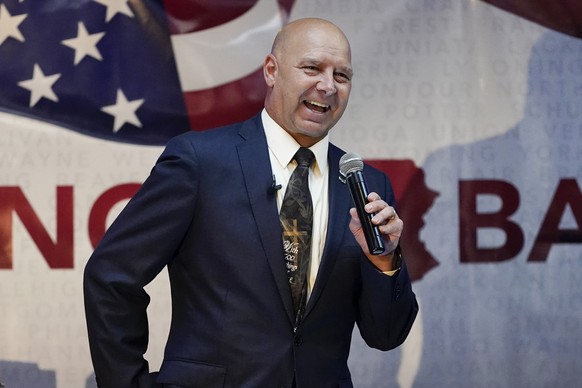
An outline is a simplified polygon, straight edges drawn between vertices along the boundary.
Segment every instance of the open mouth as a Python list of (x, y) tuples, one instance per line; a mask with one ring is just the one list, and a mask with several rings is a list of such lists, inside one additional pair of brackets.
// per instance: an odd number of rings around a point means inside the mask
[(330, 110), (331, 109), (330, 105), (320, 103), (316, 101), (310, 101), (304, 100), (303, 102), (306, 107), (311, 110), (317, 112), (324, 113)]

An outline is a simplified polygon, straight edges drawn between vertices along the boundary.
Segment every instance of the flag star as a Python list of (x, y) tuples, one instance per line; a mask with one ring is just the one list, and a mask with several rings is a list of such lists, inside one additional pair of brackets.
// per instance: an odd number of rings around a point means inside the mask
[(128, 5), (128, 0), (93, 0), (107, 7), (106, 18), (106, 22), (108, 22), (118, 13), (124, 14), (130, 17), (134, 16), (131, 10)]
[(114, 117), (114, 126), (113, 131), (114, 133), (118, 132), (125, 123), (129, 123), (141, 128), (142, 125), (134, 112), (144, 103), (144, 99), (128, 101), (121, 89), (117, 89), (117, 94), (116, 103), (113, 105), (106, 106), (100, 109)]
[(70, 47), (75, 50), (75, 55), (74, 64), (76, 65), (86, 56), (91, 56), (97, 60), (101, 60), (103, 59), (99, 51), (96, 46), (98, 42), (102, 39), (105, 34), (104, 32), (101, 33), (89, 34), (85, 26), (82, 22), (78, 22), (78, 32), (76, 38), (67, 39), (62, 41), (62, 44)]
[(11, 37), (22, 42), (26, 41), (25, 40), (18, 27), (27, 16), (26, 14), (12, 16), (8, 11), (4, 4), (0, 4), (0, 46), (7, 38)]
[(61, 74), (57, 73), (46, 77), (39, 65), (35, 63), (34, 66), (32, 79), (19, 82), (18, 85), (25, 89), (29, 90), (31, 93), (29, 106), (32, 107), (43, 97), (58, 103), (57, 96), (52, 89), (53, 84), (60, 78)]

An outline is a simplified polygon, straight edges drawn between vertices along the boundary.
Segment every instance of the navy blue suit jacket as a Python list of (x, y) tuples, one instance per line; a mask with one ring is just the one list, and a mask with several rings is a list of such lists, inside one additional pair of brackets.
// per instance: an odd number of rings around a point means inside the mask
[[(395, 276), (390, 277), (378, 271), (365, 257), (348, 228), (352, 204), (349, 190), (339, 179), (338, 163), (343, 151), (330, 144), (329, 221), (325, 246), (316, 282), (301, 324), (295, 332), (290, 289), (286, 278), (276, 197), (271, 189), (272, 175), (264, 130), (259, 115), (249, 121), (215, 130), (187, 133), (171, 140), (142, 187), (108, 230), (86, 266), (84, 284), (86, 314), (92, 358), (100, 387), (151, 387), (156, 382), (178, 387), (229, 388), (256, 387), (290, 387), (295, 377), (297, 388), (352, 387), (347, 362), (354, 322), (358, 324), (362, 337), (371, 347), (386, 350), (399, 346), (408, 334), (418, 308), (405, 265)], [(146, 308), (150, 300), (143, 287), (168, 266), (172, 299), (172, 320), (163, 363), (158, 374), (150, 374), (143, 356), (147, 348), (148, 328)], [(367, 166), (364, 171), (370, 191), (376, 191), (390, 203), (395, 203), (391, 186), (383, 174)]]

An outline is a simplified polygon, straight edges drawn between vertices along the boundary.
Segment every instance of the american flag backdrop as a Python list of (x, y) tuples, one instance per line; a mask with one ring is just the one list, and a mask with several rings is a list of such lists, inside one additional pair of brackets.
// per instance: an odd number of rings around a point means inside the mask
[(263, 53), (267, 52), (273, 36), (286, 19), (292, 2), (256, 1), (230, 1), (79, 0), (21, 1), (13, 0), (0, 3), (0, 80), (2, 87), (0, 106), (4, 110), (48, 121), (85, 134), (111, 140), (141, 144), (164, 144), (170, 137), (190, 129), (202, 130), (249, 117), (260, 109), (265, 94), (260, 70)]
[[(202, 130), (250, 117), (261, 108), (264, 90), (260, 68), (262, 55), (268, 48), (274, 34), (289, 17), (294, 0), (241, 0), (237, 1), (217, 0), (49, 0), (40, 2), (28, 0), (5, 0), (0, 3), (0, 109), (42, 119), (89, 135), (111, 140), (141, 144), (164, 144), (170, 137), (190, 129)], [(537, 1), (529, 3), (508, 0), (489, 2), (500, 7), (569, 34), (582, 35), (576, 15), (581, 13), (579, 4), (573, 1), (551, 2)]]
[(85, 134), (118, 141), (147, 144), (163, 144), (168, 137), (188, 130), (184, 101), (174, 63), (165, 16), (161, 4), (154, 2), (136, 2), (132, 8), (128, 1), (4, 1), (0, 8), (0, 81), (2, 85), (0, 105), (5, 110), (42, 119)]

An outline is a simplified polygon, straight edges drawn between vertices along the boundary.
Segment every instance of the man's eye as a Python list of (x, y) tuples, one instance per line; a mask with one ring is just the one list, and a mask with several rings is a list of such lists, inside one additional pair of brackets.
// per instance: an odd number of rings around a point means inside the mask
[(339, 81), (346, 82), (350, 81), (351, 79), (347, 74), (343, 73), (336, 73), (336, 77)]

